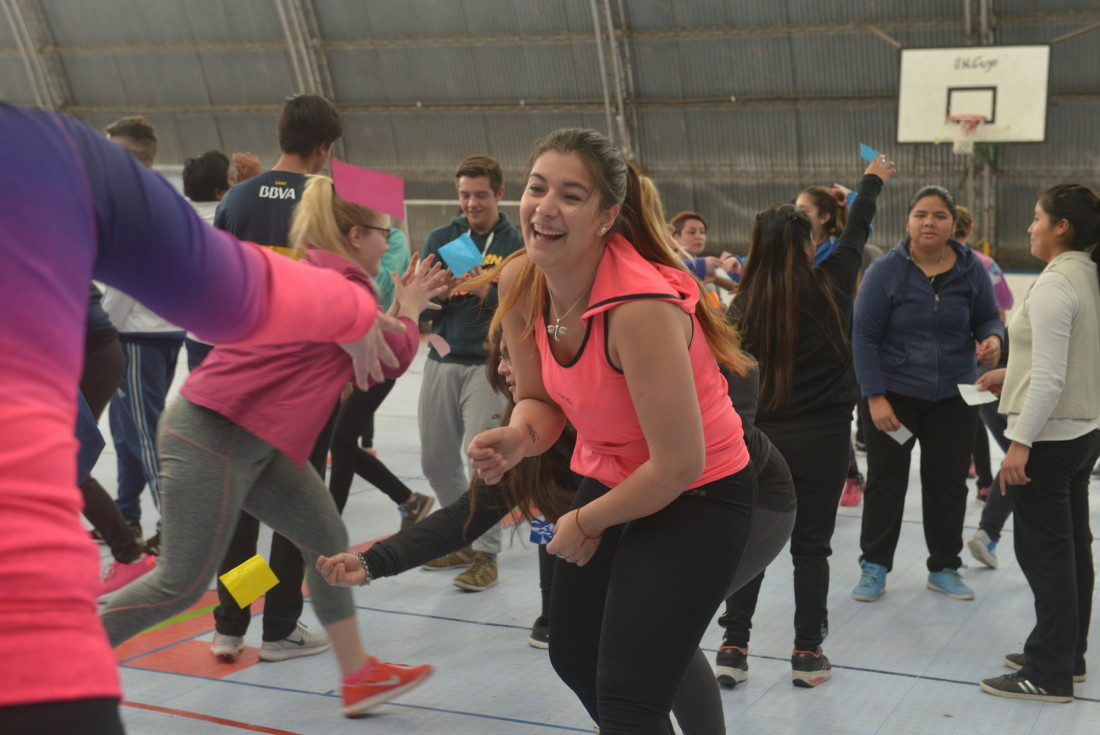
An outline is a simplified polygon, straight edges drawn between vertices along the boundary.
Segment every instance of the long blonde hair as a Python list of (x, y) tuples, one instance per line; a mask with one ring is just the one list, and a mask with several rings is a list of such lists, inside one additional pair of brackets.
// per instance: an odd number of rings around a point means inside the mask
[(313, 248), (334, 252), (350, 259), (352, 255), (348, 249), (346, 236), (354, 226), (367, 227), (382, 227), (387, 221), (387, 215), (344, 200), (335, 193), (332, 178), (316, 175), (308, 178), (300, 201), (294, 210), (288, 236), (289, 246), (296, 249)]
[[(642, 173), (623, 157), (617, 144), (594, 130), (564, 127), (533, 143), (527, 157), (525, 179), (529, 176), (537, 159), (548, 151), (577, 155), (586, 165), (601, 198), (600, 206), (605, 209), (620, 203), (622, 209), (610, 232), (621, 234), (645, 260), (688, 272), (683, 263), (673, 249), (655, 188), (650, 184), (648, 191)], [(539, 318), (546, 311), (546, 276), (519, 250), (488, 274), (490, 280), (504, 264), (522, 255), (522, 264), (511, 289), (503, 296), (493, 319), (492, 329), (498, 328), (504, 316), (524, 299), (528, 299), (525, 333), (533, 333)], [(718, 361), (743, 376), (747, 373), (749, 361), (739, 348), (740, 340), (735, 328), (713, 311), (702, 284), (698, 283), (699, 299), (694, 311), (708, 344)]]

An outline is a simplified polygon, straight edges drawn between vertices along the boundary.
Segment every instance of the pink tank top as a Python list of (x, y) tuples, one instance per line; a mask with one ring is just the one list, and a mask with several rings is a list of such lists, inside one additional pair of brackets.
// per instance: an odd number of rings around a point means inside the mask
[(699, 297), (697, 282), (684, 271), (644, 260), (627, 240), (617, 235), (609, 238), (593, 285), (589, 309), (582, 315), (589, 329), (577, 356), (568, 364), (559, 363), (550, 350), (544, 317), (535, 328), (545, 389), (577, 430), (577, 441), (571, 464), (573, 471), (612, 487), (616, 486), (648, 459), (649, 453), (623, 374), (610, 363), (607, 352), (607, 312), (626, 301), (651, 298), (675, 303), (692, 316), (693, 332), (689, 353), (703, 424), (707, 463), (701, 476), (686, 489), (695, 488), (736, 473), (748, 465), (749, 457), (740, 420), (728, 396), (727, 385), (693, 312)]

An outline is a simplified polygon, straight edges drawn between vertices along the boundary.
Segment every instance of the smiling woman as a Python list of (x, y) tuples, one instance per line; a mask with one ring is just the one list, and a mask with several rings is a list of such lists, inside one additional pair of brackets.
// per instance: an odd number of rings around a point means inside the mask
[[(669, 246), (665, 226), (657, 212), (643, 204), (641, 177), (610, 140), (591, 130), (562, 129), (536, 142), (528, 155), (526, 186), (519, 211), (527, 250), (507, 261), (500, 273), (501, 304), (494, 321), (503, 325), (515, 373), (515, 407), (509, 425), (479, 434), (468, 450), (480, 477), (492, 485), (523, 458), (544, 453), (556, 442), (567, 417), (578, 433), (572, 468), (584, 476), (572, 510), (560, 517), (548, 551), (558, 557), (550, 611), (551, 660), (560, 677), (572, 688), (604, 733), (669, 732), (669, 711), (703, 633), (729, 587), (740, 560), (754, 504), (755, 486), (740, 419), (732, 406), (715, 358), (743, 375), (748, 365), (732, 329), (715, 317), (698, 282), (688, 274)], [(647, 641), (645, 657), (635, 656), (639, 639)], [(636, 612), (644, 607), (653, 613), (642, 618)]]

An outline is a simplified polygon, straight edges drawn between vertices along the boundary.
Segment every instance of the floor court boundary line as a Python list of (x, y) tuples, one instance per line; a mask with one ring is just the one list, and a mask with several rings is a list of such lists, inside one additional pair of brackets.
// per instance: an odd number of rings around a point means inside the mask
[[(402, 708), (504, 722), (528, 725), (535, 727), (585, 733), (591, 733), (591, 728), (579, 728), (567, 725), (540, 722), (499, 715), (412, 704), (396, 701), (387, 701), (384, 705)], [(182, 677), (206, 682), (247, 687), (257, 689), (322, 697), (337, 700), (340, 696), (334, 688), (326, 691), (304, 690), (255, 682), (240, 681), (224, 678), (216, 678), (170, 671), (154, 670), (132, 667), (126, 667), (132, 671)], [(186, 711), (128, 701), (124, 700), (122, 704), (138, 708), (179, 715), (188, 716)], [(256, 732), (269, 733), (276, 735), (298, 735), (287, 731), (264, 729), (257, 729)], [(220, 719), (192, 712), (199, 719), (208, 719), (212, 721), (220, 721)], [(222, 724), (234, 722), (227, 720)], [(250, 726), (256, 728), (262, 726)]]
[(127, 700), (122, 700), (119, 705), (123, 706), (202, 721), (251, 732), (262, 733), (268, 735), (301, 735), (292, 731), (270, 728), (265, 726), (255, 725), (234, 720), (183, 710)]

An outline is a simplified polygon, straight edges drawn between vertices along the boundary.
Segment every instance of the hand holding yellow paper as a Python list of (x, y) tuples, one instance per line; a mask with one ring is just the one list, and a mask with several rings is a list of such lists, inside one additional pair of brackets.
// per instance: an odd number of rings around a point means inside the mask
[(238, 605), (243, 609), (277, 584), (279, 580), (261, 555), (257, 554), (243, 563), (219, 577)]

